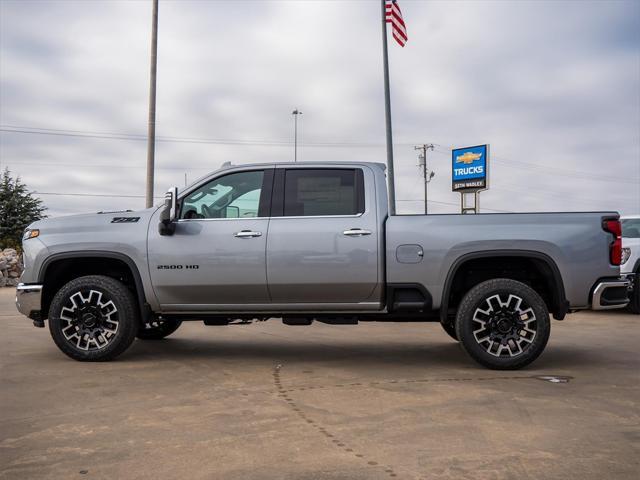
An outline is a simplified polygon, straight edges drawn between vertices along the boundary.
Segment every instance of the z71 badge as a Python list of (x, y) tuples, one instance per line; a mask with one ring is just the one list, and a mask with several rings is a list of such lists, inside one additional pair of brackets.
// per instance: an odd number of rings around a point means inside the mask
[(135, 223), (139, 221), (140, 217), (114, 217), (111, 222), (112, 223)]

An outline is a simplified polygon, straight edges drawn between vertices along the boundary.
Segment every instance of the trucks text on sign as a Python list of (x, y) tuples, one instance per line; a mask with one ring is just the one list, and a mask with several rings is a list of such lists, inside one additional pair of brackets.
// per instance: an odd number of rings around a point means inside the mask
[(469, 190), (481, 190), (487, 187), (488, 144), (478, 146), (461, 148), (452, 150), (452, 191)]

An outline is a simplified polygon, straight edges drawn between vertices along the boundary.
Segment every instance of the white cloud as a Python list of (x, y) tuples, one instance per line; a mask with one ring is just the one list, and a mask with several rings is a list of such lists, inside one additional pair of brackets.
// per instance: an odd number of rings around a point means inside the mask
[[(409, 42), (403, 50), (390, 41), (393, 112), (398, 198), (419, 201), (423, 190), (412, 144), (431, 142), (440, 145), (428, 158), (437, 175), (429, 186), (432, 212), (457, 212), (458, 196), (450, 191), (450, 157), (447, 148), (482, 143), (492, 144), (491, 189), (481, 194), (483, 207), (513, 211), (615, 209), (627, 213), (640, 211), (640, 3), (632, 1), (556, 2), (400, 1), (409, 30)], [(159, 136), (277, 141), (292, 141), (292, 108), (303, 110), (301, 159), (385, 161), (379, 3), (359, 1), (247, 1), (221, 2), (160, 0), (157, 125)], [(107, 132), (146, 133), (151, 3), (146, 1), (38, 2), (4, 0), (0, 2), (0, 124)], [(37, 191), (143, 195), (147, 143), (135, 140), (113, 140), (0, 132), (0, 159)], [(156, 188), (158, 195), (171, 184), (182, 184), (185, 171), (191, 180), (229, 160), (235, 163), (292, 159), (292, 146), (231, 145), (158, 142)], [(143, 198), (42, 196), (53, 214), (142, 206)], [(356, 147), (311, 147), (304, 142), (363, 142), (380, 146)], [(401, 202), (399, 212), (420, 211), (421, 203)]]

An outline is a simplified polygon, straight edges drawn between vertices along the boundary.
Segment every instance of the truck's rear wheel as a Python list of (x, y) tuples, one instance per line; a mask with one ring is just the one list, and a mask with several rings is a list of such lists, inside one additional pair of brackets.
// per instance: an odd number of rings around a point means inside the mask
[(546, 305), (540, 296), (526, 284), (510, 279), (495, 279), (481, 283), (470, 290), (465, 296), (459, 306), (456, 319), (456, 332), (463, 348), (476, 362), (493, 369), (516, 369), (526, 366), (537, 358), (543, 351), (547, 343), (550, 331), (550, 321)]
[(172, 319), (154, 319), (141, 325), (137, 333), (137, 338), (145, 340), (157, 340), (165, 338), (175, 332), (180, 326), (182, 322), (180, 320)]
[(453, 339), (457, 341), (458, 341), (458, 339), (455, 327), (455, 323), (453, 322), (441, 322), (441, 325), (444, 331)]
[(121, 282), (105, 276), (92, 275), (77, 278), (64, 285), (56, 294), (51, 303), (49, 314), (49, 328), (56, 345), (67, 355), (75, 360), (86, 361), (104, 361), (113, 359), (126, 350), (134, 340), (138, 327), (138, 311), (133, 294)]

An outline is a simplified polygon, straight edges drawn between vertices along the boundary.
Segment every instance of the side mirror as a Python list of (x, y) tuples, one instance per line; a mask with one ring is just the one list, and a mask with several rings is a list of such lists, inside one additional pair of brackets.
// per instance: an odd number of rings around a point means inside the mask
[(165, 195), (165, 204), (161, 213), (160, 212), (159, 234), (164, 236), (173, 235), (175, 231), (175, 222), (176, 222), (178, 213), (177, 202), (178, 191), (177, 187), (171, 187)]

